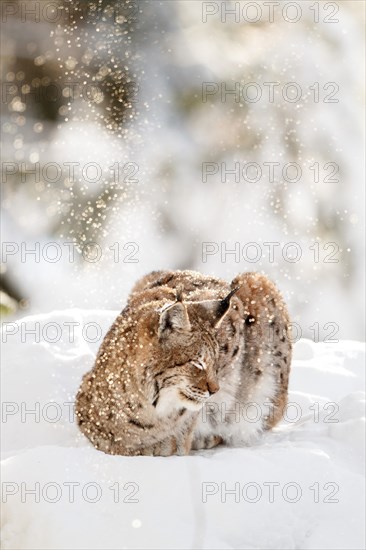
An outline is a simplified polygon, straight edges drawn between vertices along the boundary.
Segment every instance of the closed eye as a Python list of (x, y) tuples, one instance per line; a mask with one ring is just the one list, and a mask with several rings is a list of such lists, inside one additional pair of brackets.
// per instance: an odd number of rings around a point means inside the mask
[(205, 370), (206, 369), (206, 365), (202, 362), (198, 360), (196, 361), (191, 360), (190, 363), (191, 364), (197, 368), (201, 370)]

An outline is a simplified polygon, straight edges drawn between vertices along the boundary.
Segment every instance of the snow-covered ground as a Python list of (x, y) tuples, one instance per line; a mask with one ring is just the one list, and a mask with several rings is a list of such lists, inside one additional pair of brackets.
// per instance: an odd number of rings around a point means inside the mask
[(364, 520), (363, 474), (364, 466), (364, 344), (349, 341), (316, 344), (308, 340), (300, 340), (295, 347), (287, 420), (251, 448), (219, 448), (182, 457), (113, 457), (96, 451), (79, 432), (73, 419), (72, 404), (83, 373), (90, 369), (102, 336), (115, 317), (116, 312), (70, 310), (26, 318), (3, 327), (2, 408), (2, 549), (187, 548), (349, 549), (364, 548), (363, 530)]

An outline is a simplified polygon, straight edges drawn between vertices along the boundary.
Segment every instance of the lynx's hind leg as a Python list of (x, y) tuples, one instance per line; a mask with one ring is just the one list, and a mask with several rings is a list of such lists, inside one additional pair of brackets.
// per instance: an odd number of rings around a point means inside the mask
[(254, 377), (264, 375), (266, 370), (270, 369), (275, 380), (277, 390), (273, 402), (273, 413), (269, 416), (265, 428), (271, 428), (280, 420), (287, 402), (288, 386), (292, 349), (289, 317), (286, 305), (280, 293), (274, 284), (265, 276), (258, 273), (245, 273), (237, 276), (232, 282), (232, 288), (238, 288), (236, 294), (243, 303), (245, 312), (245, 328), (244, 332), (245, 344), (245, 367), (249, 369)]
[(210, 434), (205, 436), (196, 434), (193, 440), (192, 446), (192, 450), (211, 449), (223, 443), (223, 440), (221, 436)]

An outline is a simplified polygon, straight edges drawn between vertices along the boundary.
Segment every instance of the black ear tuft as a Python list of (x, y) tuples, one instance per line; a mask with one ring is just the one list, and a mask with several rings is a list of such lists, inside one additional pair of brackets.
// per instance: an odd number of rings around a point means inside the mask
[(220, 318), (224, 315), (229, 308), (230, 306), (230, 301), (232, 297), (239, 289), (239, 287), (237, 287), (230, 291), (230, 292), (226, 297), (219, 302), (217, 313)]
[(217, 327), (230, 307), (230, 301), (233, 295), (237, 292), (238, 288), (235, 288), (224, 298), (220, 300), (208, 300), (196, 303), (196, 308), (198, 308), (199, 314), (203, 318), (209, 321), (209, 322), (213, 327)]

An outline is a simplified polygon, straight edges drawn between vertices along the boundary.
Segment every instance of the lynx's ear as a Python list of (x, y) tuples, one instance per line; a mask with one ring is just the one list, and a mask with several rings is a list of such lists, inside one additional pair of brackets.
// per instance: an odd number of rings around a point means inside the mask
[(159, 338), (163, 337), (175, 331), (189, 331), (191, 327), (188, 316), (187, 310), (185, 305), (180, 301), (176, 301), (173, 305), (169, 306), (162, 311), (160, 315), (158, 334)]
[(238, 288), (234, 288), (224, 299), (218, 300), (208, 300), (196, 303), (200, 309), (201, 315), (208, 320), (213, 327), (215, 327), (219, 325), (225, 314), (229, 310), (231, 297), (237, 292)]

